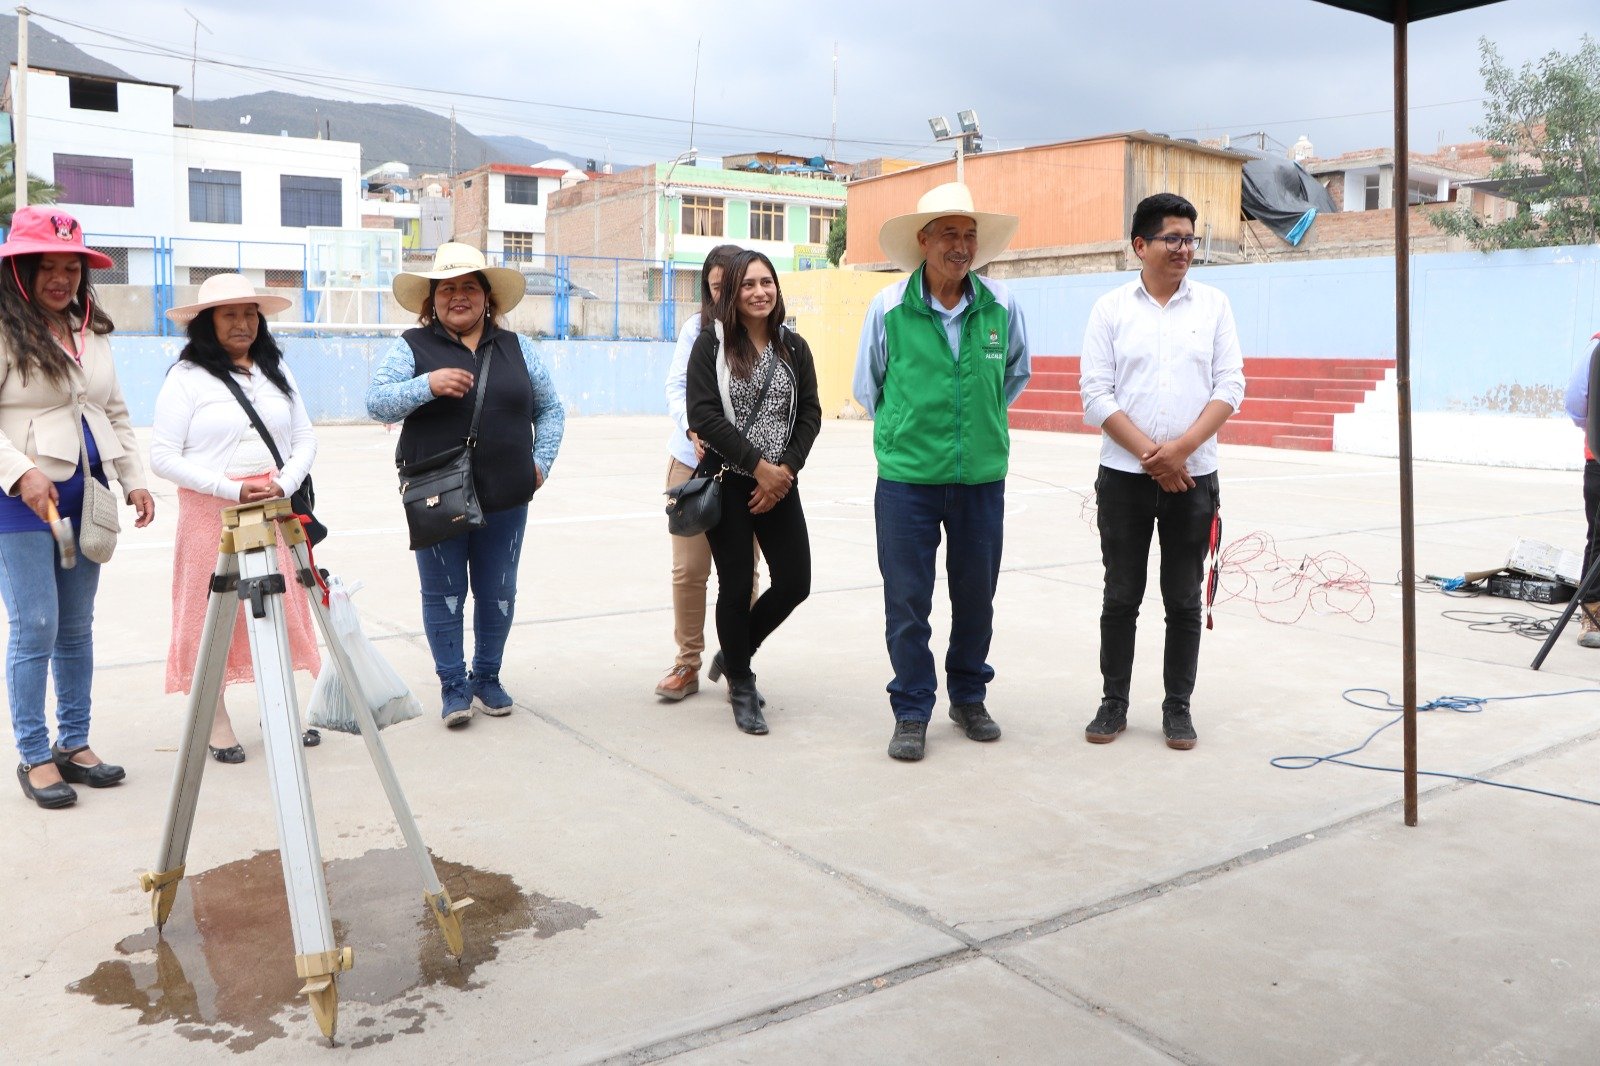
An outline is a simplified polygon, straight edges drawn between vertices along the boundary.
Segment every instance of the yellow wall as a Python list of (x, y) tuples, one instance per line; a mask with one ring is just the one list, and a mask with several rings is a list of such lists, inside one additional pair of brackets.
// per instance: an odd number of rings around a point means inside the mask
[(793, 320), (793, 327), (809, 344), (816, 364), (820, 402), (824, 418), (838, 418), (848, 409), (855, 418), (863, 413), (851, 398), (851, 386), (863, 323), (869, 303), (879, 291), (906, 276), (900, 273), (830, 269), (801, 271), (782, 274), (780, 282), (788, 316)]

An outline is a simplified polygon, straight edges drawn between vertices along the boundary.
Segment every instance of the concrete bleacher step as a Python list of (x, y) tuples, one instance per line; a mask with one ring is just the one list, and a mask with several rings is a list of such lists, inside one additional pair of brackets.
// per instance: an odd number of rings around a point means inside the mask
[[(1339, 415), (1353, 413), (1384, 380), (1394, 364), (1389, 360), (1371, 359), (1258, 357), (1246, 359), (1247, 396), (1241, 410), (1218, 433), (1221, 442), (1297, 450), (1332, 451), (1334, 423)], [(1033, 374), (1028, 388), (1010, 411), (1009, 423), (1013, 428), (1092, 433), (1098, 431), (1084, 424), (1081, 406), (1080, 357), (1073, 355), (1039, 355), (1032, 358)]]

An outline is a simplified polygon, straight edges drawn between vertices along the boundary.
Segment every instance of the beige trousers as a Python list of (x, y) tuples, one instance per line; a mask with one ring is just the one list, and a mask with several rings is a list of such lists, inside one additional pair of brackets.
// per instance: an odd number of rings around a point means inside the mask
[[(704, 632), (706, 615), (707, 586), (712, 567), (712, 559), (708, 542), (704, 536), (682, 537), (669, 535), (672, 545), (672, 571), (674, 626), (674, 637), (678, 650), (675, 666), (687, 666), (699, 671), (705, 646)], [(669, 488), (688, 480), (695, 471), (672, 457), (669, 462), (665, 485)], [(757, 563), (753, 584), (753, 597), (759, 593), (759, 545), (755, 546), (755, 556)]]

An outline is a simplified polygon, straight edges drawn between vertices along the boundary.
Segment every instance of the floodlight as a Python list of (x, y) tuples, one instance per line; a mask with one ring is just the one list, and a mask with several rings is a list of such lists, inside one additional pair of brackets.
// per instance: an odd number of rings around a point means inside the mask
[(935, 116), (928, 120), (931, 129), (936, 140), (941, 140), (950, 137), (950, 127), (947, 119), (942, 116)]
[(975, 110), (969, 109), (957, 112), (957, 120), (963, 133), (968, 134), (978, 133), (979, 123)]

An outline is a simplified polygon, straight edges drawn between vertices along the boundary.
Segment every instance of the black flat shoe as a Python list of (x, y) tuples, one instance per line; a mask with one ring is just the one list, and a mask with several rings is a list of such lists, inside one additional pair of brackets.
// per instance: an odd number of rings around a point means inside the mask
[(302, 735), (302, 743), (303, 747), (313, 747), (319, 745), (322, 740), (321, 732), (316, 728), (307, 728)]
[(32, 765), (24, 763), (18, 766), (18, 777), (24, 795), (43, 809), (58, 809), (73, 805), (77, 799), (77, 792), (64, 781), (42, 787), (34, 787), (28, 777)]
[(246, 755), (242, 745), (237, 744), (224, 748), (220, 748), (208, 745), (208, 749), (212, 758), (221, 763), (232, 764), (238, 764), (246, 761)]
[(102, 788), (114, 786), (123, 781), (126, 775), (123, 767), (102, 762), (92, 766), (83, 766), (72, 761), (72, 757), (89, 748), (85, 746), (65, 751), (57, 746), (52, 747), (53, 759), (64, 781), (71, 784), (85, 784), (92, 788)]

